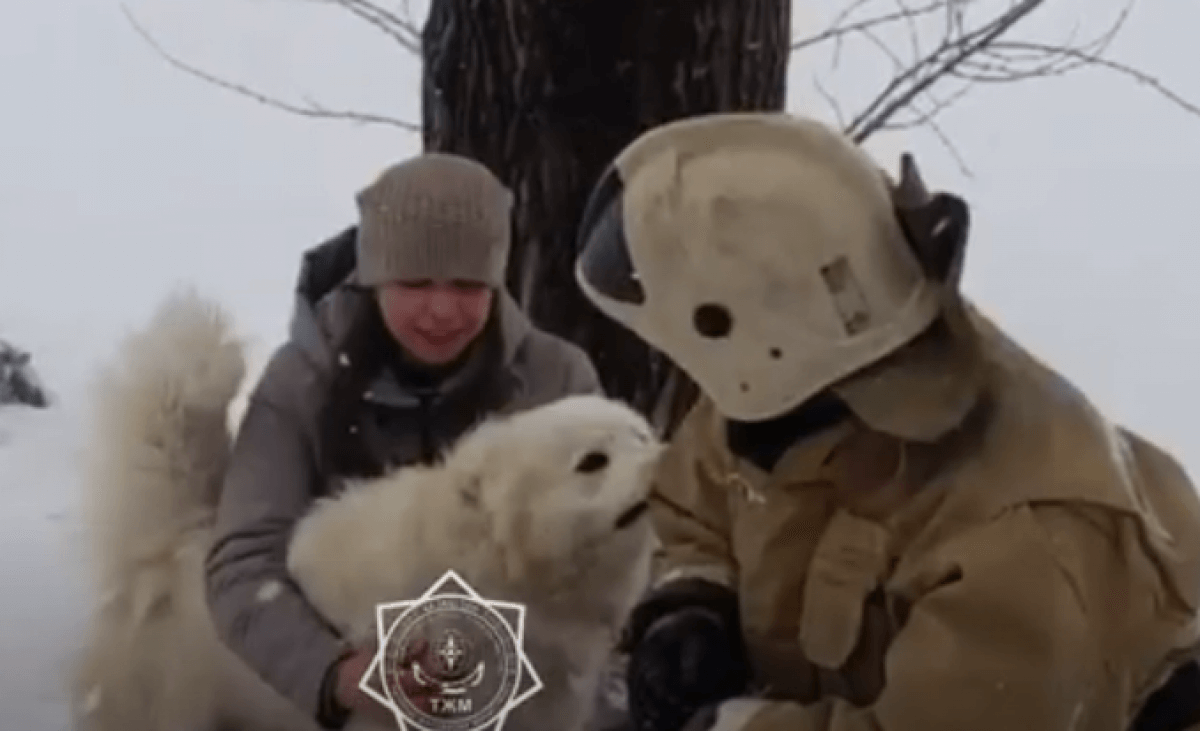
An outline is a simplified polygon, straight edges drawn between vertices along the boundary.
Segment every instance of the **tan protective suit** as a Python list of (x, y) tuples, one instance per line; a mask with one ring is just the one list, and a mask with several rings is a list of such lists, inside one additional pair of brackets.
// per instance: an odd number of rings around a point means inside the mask
[[(665, 461), (653, 516), (663, 541), (659, 581), (696, 574), (737, 588), (749, 652), (761, 697), (723, 703), (714, 731), (1125, 731), (1142, 701), (1200, 641), (1200, 499), (1178, 463), (1151, 443), (1106, 421), (1078, 391), (972, 310), (969, 321), (979, 335), (979, 399), (960, 427), (936, 443), (922, 444), (856, 423), (836, 426), (791, 447), (770, 475), (729, 453), (721, 420), (706, 400), (685, 421)], [(929, 403), (895, 397), (888, 410), (892, 424), (928, 419)]]
[[(663, 543), (658, 582), (695, 574), (736, 589), (757, 693), (720, 706), (714, 731), (1126, 731), (1143, 701), (1200, 645), (1200, 497), (1177, 461), (1149, 442), (1106, 421), (1077, 389), (1011, 341), (964, 300), (959, 287), (968, 238), (969, 208), (956, 195), (930, 192), (908, 157), (895, 184), (856, 144), (818, 121), (771, 113), (731, 113), (680, 120), (647, 132), (623, 151), (597, 185), (584, 217), (576, 279), (592, 304), (671, 358), (706, 394), (676, 435), (664, 463), (653, 514)], [(854, 417), (791, 445), (769, 473), (730, 450), (723, 417), (755, 423), (774, 419), (831, 390)]]

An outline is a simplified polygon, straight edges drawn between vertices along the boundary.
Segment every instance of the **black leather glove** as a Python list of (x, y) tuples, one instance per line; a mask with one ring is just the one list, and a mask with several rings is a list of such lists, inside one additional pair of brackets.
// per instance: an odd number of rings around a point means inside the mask
[(722, 586), (698, 579), (685, 579), (661, 587), (646, 598), (633, 611), (621, 647), (631, 654), (626, 675), (630, 716), (637, 731), (680, 731), (692, 716), (703, 707), (743, 693), (747, 685), (749, 672), (741, 633), (736, 593)]

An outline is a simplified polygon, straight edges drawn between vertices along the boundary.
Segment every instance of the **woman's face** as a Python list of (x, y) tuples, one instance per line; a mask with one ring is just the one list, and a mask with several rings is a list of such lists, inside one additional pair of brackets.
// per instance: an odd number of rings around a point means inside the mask
[(453, 361), (466, 350), (486, 326), (493, 299), (493, 290), (486, 285), (476, 282), (421, 280), (393, 282), (376, 289), (376, 298), (388, 331), (401, 347), (413, 358), (429, 365), (442, 365)]

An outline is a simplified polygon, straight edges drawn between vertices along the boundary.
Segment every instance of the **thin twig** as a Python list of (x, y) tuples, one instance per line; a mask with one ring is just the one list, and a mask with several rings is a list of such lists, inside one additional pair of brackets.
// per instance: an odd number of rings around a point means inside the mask
[(157, 54), (178, 70), (218, 87), (255, 101), (266, 106), (308, 118), (333, 120), (363, 124), (372, 124), (396, 127), (411, 132), (420, 132), (420, 126), (397, 118), (381, 114), (329, 109), (313, 103), (303, 106), (283, 101), (243, 85), (231, 82), (187, 64), (165, 50), (138, 21), (126, 5), (122, 2), (121, 9), (134, 29), (152, 48)]
[[(845, 132), (860, 143), (877, 131), (928, 128), (955, 158), (966, 176), (971, 173), (935, 118), (965, 97), (976, 84), (1008, 83), (1062, 75), (1086, 66), (1102, 67), (1136, 80), (1190, 113), (1200, 116), (1200, 105), (1192, 103), (1149, 74), (1107, 58), (1103, 55), (1125, 22), (1135, 0), (1129, 0), (1116, 22), (1103, 34), (1087, 43), (1077, 43), (1072, 37), (1057, 45), (1008, 39), (1009, 32), (1047, 0), (1010, 0), (1007, 8), (994, 13), (984, 22), (970, 28), (967, 21), (968, 9), (984, 0), (933, 0), (920, 5), (910, 4), (916, 0), (891, 0), (899, 9), (857, 21), (850, 18), (877, 0), (852, 0), (824, 31), (792, 43), (792, 52), (810, 50), (822, 44), (832, 45), (835, 68), (847, 38), (862, 36), (893, 62), (893, 75), (849, 124), (842, 123), (843, 113), (835, 97), (816, 79), (816, 89), (831, 106)], [(310, 101), (305, 105), (285, 102), (195, 68), (166, 52), (137, 22), (126, 6), (121, 7), (135, 29), (160, 56), (185, 73), (273, 108), (307, 117), (386, 125), (419, 132), (419, 125), (380, 114), (330, 110)], [(394, 12), (380, 4), (381, 0), (306, 0), (343, 8), (387, 35), (408, 52), (420, 53), (421, 37), (406, 0), (399, 0), (403, 9)], [(911, 61), (902, 60), (878, 34), (879, 30), (902, 23), (914, 56)], [(934, 50), (923, 55), (916, 21), (942, 15), (942, 37)], [(962, 85), (939, 101), (932, 93), (934, 86), (944, 86), (952, 78)]]
[(937, 121), (931, 117), (923, 122), (923, 126), (931, 131), (945, 150), (951, 155), (963, 176), (969, 179), (974, 179), (974, 173), (967, 164), (964, 157), (953, 142), (951, 138), (943, 129)]
[[(951, 74), (956, 77), (974, 83), (1012, 83), (1031, 79), (1063, 75), (1088, 65), (1088, 61), (1082, 58), (1064, 54), (1064, 50), (1087, 56), (1102, 56), (1125, 25), (1133, 8), (1134, 0), (1129, 0), (1113, 24), (1103, 33), (1091, 41), (1081, 44), (1070, 40), (1033, 49), (1006, 48), (999, 44), (994, 44), (967, 61)], [(1017, 68), (1023, 63), (1036, 65)]]
[(908, 7), (903, 0), (894, 0), (903, 14), (908, 36), (910, 41), (913, 56), (916, 57), (922, 55), (920, 37), (916, 23), (916, 16), (911, 8)]
[(843, 25), (841, 21), (836, 21), (827, 29), (809, 37), (794, 41), (790, 47), (793, 52), (804, 50), (810, 47), (884, 25), (941, 11), (945, 7), (947, 0), (935, 0), (935, 1), (915, 9), (892, 12), (853, 23)]
[(819, 78), (814, 78), (814, 86), (821, 97), (826, 101), (834, 115), (836, 121), (839, 126), (844, 126), (845, 120), (842, 109), (835, 96), (830, 93), (821, 83)]
[(1047, 45), (1028, 42), (1008, 41), (995, 44), (994, 49), (999, 50), (1013, 49), (1049, 51), (1081, 61), (1086, 66), (1097, 66), (1123, 75), (1142, 85), (1146, 86), (1189, 113), (1200, 117), (1200, 105), (1195, 104), (1171, 89), (1158, 79), (1151, 75), (1126, 64), (1091, 54), (1075, 49), (1062, 49)]
[(879, 128), (898, 111), (907, 106), (940, 79), (950, 73), (965, 60), (992, 43), (1042, 4), (1045, 0), (1024, 0), (974, 35), (963, 38), (961, 44), (948, 48), (944, 45), (914, 67), (914, 71), (903, 77), (916, 76), (915, 70), (931, 62), (944, 52), (951, 51), (949, 59), (936, 64), (935, 69), (889, 102), (883, 103), (887, 96), (887, 91), (898, 87), (897, 80), (887, 86), (887, 90), (876, 98), (876, 102), (871, 105), (852, 122), (847, 131), (856, 140), (861, 141)]
[(416, 25), (412, 20), (410, 11), (406, 2), (401, 13), (394, 12), (371, 0), (308, 0), (342, 8), (385, 34), (407, 51), (419, 56), (421, 52), (421, 35)]

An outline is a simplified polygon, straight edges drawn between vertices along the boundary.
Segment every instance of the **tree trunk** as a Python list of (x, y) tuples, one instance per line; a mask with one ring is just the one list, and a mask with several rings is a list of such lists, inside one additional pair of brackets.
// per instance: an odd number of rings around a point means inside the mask
[(696, 395), (694, 385), (662, 357), (588, 305), (573, 279), (576, 227), (590, 189), (611, 159), (643, 130), (674, 119), (719, 111), (783, 110), (790, 35), (790, 0), (572, 0), (433, 0), (423, 34), (424, 65), (423, 114), (425, 149), (465, 154), (486, 163), (515, 193), (514, 247), (509, 272), (509, 287), (536, 323), (581, 345), (592, 357), (609, 394), (627, 401), (660, 424), (671, 428)]

